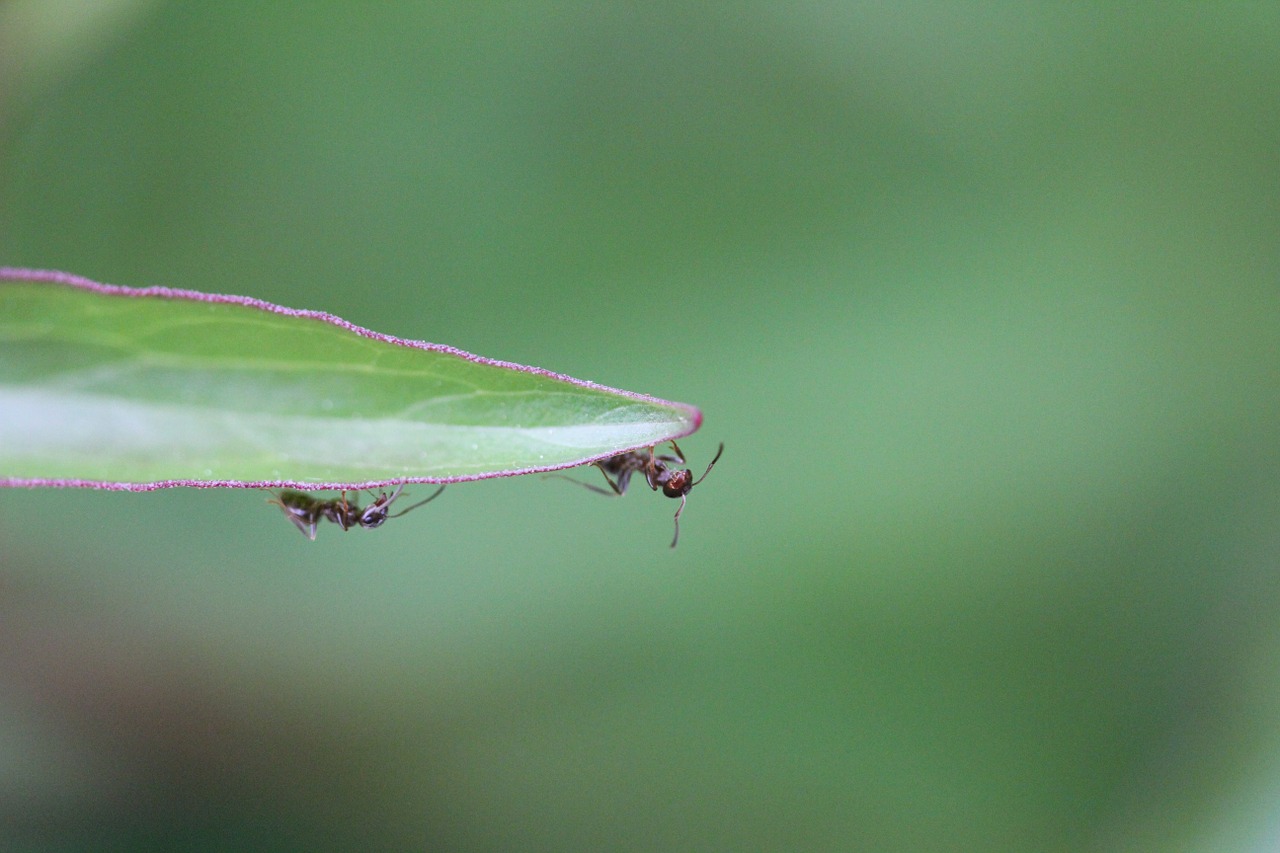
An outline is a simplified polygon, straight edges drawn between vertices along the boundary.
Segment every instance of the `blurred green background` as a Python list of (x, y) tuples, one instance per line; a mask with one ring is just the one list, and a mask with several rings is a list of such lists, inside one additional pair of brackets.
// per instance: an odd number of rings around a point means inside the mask
[(701, 405), (706, 426), (682, 445), (698, 472), (723, 439), (724, 460), (691, 496), (679, 550), (667, 551), (675, 503), (638, 488), (618, 502), (536, 477), (456, 486), (430, 507), (377, 531), (326, 529), (310, 544), (258, 492), (173, 490), (148, 494), (8, 490), (0, 495), (0, 844), (4, 849), (863, 850), (1274, 850), (1280, 836), (1280, 6), (1208, 3), (1117, 9), (1111, 4), (925, 3), (74, 3), (0, 3), (0, 263), (66, 270), (110, 283), (232, 292), (334, 313), (360, 325)]

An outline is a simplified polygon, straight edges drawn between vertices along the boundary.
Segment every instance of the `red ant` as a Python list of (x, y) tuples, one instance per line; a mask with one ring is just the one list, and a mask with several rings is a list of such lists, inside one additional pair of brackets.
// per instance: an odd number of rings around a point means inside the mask
[(561, 475), (555, 475), (607, 496), (621, 496), (626, 493), (632, 473), (643, 472), (647, 483), (653, 491), (661, 490), (666, 497), (681, 499), (681, 504), (674, 516), (675, 532), (670, 548), (676, 548), (679, 535), (679, 519), (687, 500), (687, 494), (708, 475), (723, 453), (724, 445), (720, 444), (717, 453), (708, 465), (702, 476), (694, 480), (690, 469), (672, 468), (668, 465), (683, 465), (686, 461), (675, 441), (670, 441), (675, 455), (655, 455), (653, 445), (648, 448), (628, 451), (592, 464), (600, 469), (610, 487), (611, 491)]
[(345, 489), (339, 499), (321, 499), (304, 492), (293, 490), (282, 490), (267, 502), (280, 506), (292, 523), (311, 540), (315, 541), (318, 522), (325, 518), (336, 524), (344, 531), (356, 526), (371, 529), (381, 526), (387, 519), (401, 516), (439, 496), (444, 490), (444, 485), (427, 498), (395, 514), (389, 514), (389, 507), (400, 495), (404, 487), (400, 484), (390, 496), (384, 491), (370, 504), (362, 510), (354, 501), (347, 501)]

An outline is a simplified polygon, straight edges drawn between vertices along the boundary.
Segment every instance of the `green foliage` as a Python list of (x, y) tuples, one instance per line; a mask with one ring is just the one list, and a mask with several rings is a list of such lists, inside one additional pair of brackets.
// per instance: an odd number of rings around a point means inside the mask
[[(1275, 849), (1280, 779), (1280, 206), (1280, 4), (944, 3), (441, 3), (149, 3), (133, 28), (84, 50), (13, 36), (12, 59), (53, 50), (76, 61), (45, 89), (0, 75), (26, 95), (0, 128), (0, 263), (66, 268), (107, 281), (248, 292), (280, 304), (319, 307), (396, 336), (428, 338), (700, 403), (707, 433), (679, 443), (699, 472), (723, 439), (726, 457), (691, 497), (678, 550), (667, 550), (674, 503), (635, 485), (620, 501), (533, 476), (463, 485), (385, 529), (306, 540), (259, 494), (219, 489), (108, 495), (85, 489), (0, 489), (0, 825), (29, 830), (0, 849), (608, 851), (1258, 851)], [(59, 11), (81, 32), (87, 4), (8, 3)]]

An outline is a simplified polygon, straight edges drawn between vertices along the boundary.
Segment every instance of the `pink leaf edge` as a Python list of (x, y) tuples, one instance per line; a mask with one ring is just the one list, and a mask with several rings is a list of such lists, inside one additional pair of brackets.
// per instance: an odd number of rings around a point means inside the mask
[[(691, 435), (701, 427), (703, 416), (697, 407), (587, 381), (537, 367), (488, 358), (449, 346), (387, 335), (354, 324), (326, 312), (286, 307), (255, 298), (228, 294), (216, 294), (158, 286), (139, 288), (101, 283), (76, 275), (59, 271), (0, 266), (0, 286), (6, 282), (41, 283), (71, 287), (111, 296), (184, 300), (201, 302), (237, 304), (273, 313), (309, 319), (330, 324), (361, 336), (394, 345), (443, 353), (484, 365), (533, 374), (651, 404), (682, 410), (689, 414), (691, 428), (663, 439), (661, 443)], [(268, 489), (279, 488), (313, 491), (336, 490), (357, 491), (403, 484), (448, 484), (552, 472), (591, 464), (621, 453), (650, 446), (645, 444), (562, 464), (443, 478), (397, 478), (355, 482), (315, 482), (288, 480), (252, 481), (226, 480), (189, 480), (183, 479), (136, 483), (76, 479), (0, 477), (0, 487), (29, 488), (39, 487), (82, 488), (116, 491), (143, 492), (175, 487)]]

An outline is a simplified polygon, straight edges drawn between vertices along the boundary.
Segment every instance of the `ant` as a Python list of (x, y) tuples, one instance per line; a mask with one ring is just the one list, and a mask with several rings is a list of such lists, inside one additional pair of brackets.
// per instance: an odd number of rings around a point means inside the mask
[(345, 489), (339, 499), (321, 499), (304, 492), (286, 489), (274, 495), (268, 502), (280, 506), (291, 522), (313, 542), (316, 537), (317, 525), (324, 518), (338, 525), (344, 531), (356, 526), (372, 529), (380, 526), (389, 518), (399, 517), (439, 496), (444, 490), (444, 485), (427, 498), (395, 514), (389, 514), (389, 507), (400, 495), (403, 489), (401, 484), (389, 495), (384, 491), (370, 504), (362, 510), (354, 501), (347, 501)]
[(687, 494), (708, 475), (723, 453), (724, 445), (720, 443), (718, 450), (701, 477), (694, 481), (691, 470), (668, 467), (672, 465), (683, 465), (686, 461), (675, 441), (670, 441), (675, 455), (655, 455), (654, 447), (628, 451), (592, 464), (601, 470), (611, 491), (561, 475), (550, 475), (569, 480), (600, 494), (612, 497), (625, 495), (631, 476), (637, 472), (643, 472), (647, 483), (653, 491), (661, 490), (664, 495), (670, 498), (680, 498), (681, 504), (674, 516), (675, 532), (670, 548), (676, 548), (679, 535), (679, 519), (687, 500)]

